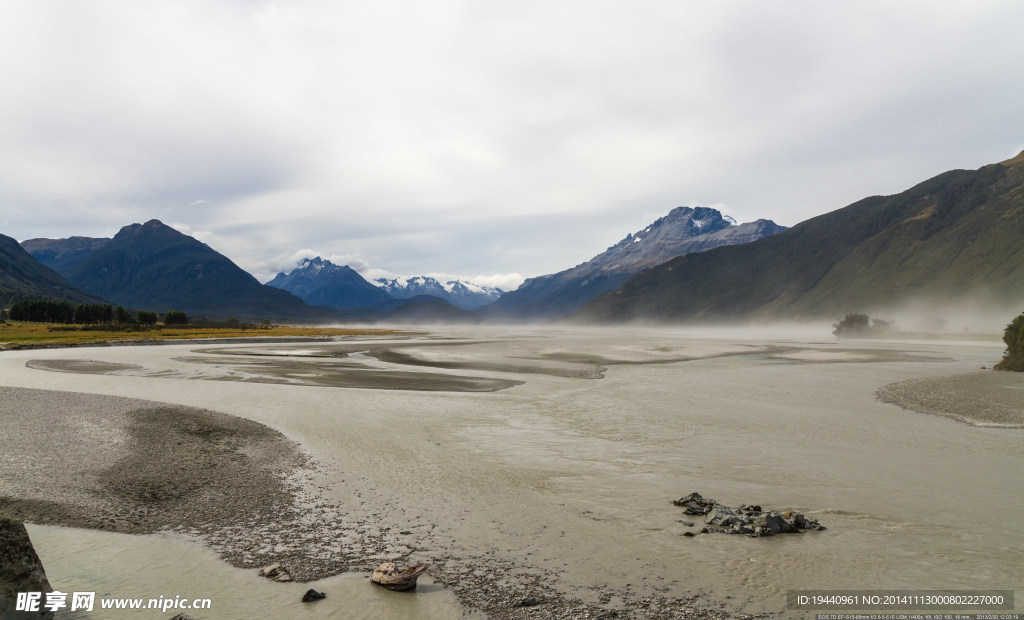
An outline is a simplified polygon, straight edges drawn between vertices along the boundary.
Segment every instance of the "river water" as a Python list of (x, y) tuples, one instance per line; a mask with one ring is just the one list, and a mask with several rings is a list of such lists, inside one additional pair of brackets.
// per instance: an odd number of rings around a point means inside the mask
[[(263, 370), (230, 365), (246, 351), (273, 360), (325, 359), (323, 346), (273, 345), (185, 345), (22, 351), (0, 353), (0, 382), (6, 385), (134, 397), (212, 409), (265, 423), (301, 443), (325, 468), (319, 483), (343, 510), (376, 515), (391, 527), (425, 533), (418, 557), (497, 558), (586, 601), (596, 603), (598, 591), (675, 597), (699, 592), (733, 610), (805, 617), (807, 613), (786, 612), (786, 591), (817, 589), (1019, 589), (1024, 575), (1024, 430), (974, 427), (948, 418), (909, 411), (875, 400), (874, 390), (890, 382), (978, 371), (1000, 358), (1000, 342), (835, 342), (826, 329), (795, 332), (561, 329), (522, 328), (437, 329), (402, 342), (403, 363), (382, 361), (372, 355), (380, 341), (341, 343), (354, 361), (381, 373), (393, 369), (516, 383), (495, 391), (438, 391), (333, 387), (322, 364), (304, 372)], [(162, 536), (137, 537), (33, 525), (30, 530), (53, 585), (109, 592), (113, 596), (178, 595), (211, 598), (218, 613), (196, 617), (246, 617), (290, 603), (304, 586), (272, 584), (226, 564), (196, 544)], [(825, 531), (754, 539), (720, 534), (685, 537), (687, 516), (670, 501), (694, 490), (729, 505), (747, 503), (802, 512), (826, 525)], [(341, 575), (320, 584), (329, 596), (301, 616), (449, 618), (462, 612), (451, 593), (429, 583), (414, 597), (395, 597), (368, 587), (364, 575)], [(26, 367), (26, 361), (70, 359), (134, 365), (114, 374), (77, 374)], [(218, 363), (194, 363), (202, 356), (217, 357)], [(622, 597), (600, 601), (613, 610)]]

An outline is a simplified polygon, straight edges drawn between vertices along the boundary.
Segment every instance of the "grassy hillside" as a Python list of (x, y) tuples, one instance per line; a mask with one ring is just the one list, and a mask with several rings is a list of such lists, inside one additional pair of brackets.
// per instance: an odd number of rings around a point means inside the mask
[(1024, 152), (1013, 159), (972, 171), (958, 170), (944, 173), (895, 196), (866, 198), (847, 207), (798, 224), (786, 232), (745, 245), (724, 247), (684, 256), (638, 274), (619, 289), (599, 297), (574, 316), (580, 320), (617, 322), (626, 320), (701, 321), (756, 318), (834, 318), (848, 311), (893, 307), (908, 300), (928, 300), (939, 303), (973, 295), (1004, 303), (1024, 301)]

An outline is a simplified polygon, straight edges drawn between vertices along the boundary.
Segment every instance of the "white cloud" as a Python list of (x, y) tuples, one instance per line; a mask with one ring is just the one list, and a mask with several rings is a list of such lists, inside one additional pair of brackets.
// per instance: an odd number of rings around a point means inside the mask
[(525, 279), (521, 274), (515, 273), (510, 274), (477, 275), (467, 279), (476, 284), (501, 289), (505, 291), (511, 291), (516, 289), (522, 284)]
[(0, 204), (4, 204), (4, 233), (18, 238), (90, 235), (151, 219), (156, 212), (204, 231), (211, 245), (254, 273), (275, 274), (278, 258), (312, 247), (404, 273), (549, 273), (575, 265), (678, 205), (724, 204), (739, 222), (765, 217), (789, 225), (872, 194), (896, 192), (947, 169), (975, 167), (1004, 158), (1024, 133), (1024, 40), (1024, 4), (1012, 0), (971, 3), (811, 2), (676, 2), (667, 0), (482, 3), (469, 1), (354, 3), (302, 0), (140, 2), (113, 0), (101, 3), (13, 3), (0, 23), (0, 80), (8, 86), (0, 102)]
[(167, 225), (184, 234), (192, 237), (200, 241), (209, 245), (215, 236), (212, 231), (197, 230), (185, 223), (167, 223)]

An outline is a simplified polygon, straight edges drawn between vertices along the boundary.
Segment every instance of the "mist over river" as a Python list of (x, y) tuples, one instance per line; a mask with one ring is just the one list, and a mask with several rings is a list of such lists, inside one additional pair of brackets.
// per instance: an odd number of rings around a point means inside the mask
[[(312, 542), (318, 554), (366, 549), (365, 567), (390, 558), (433, 565), (414, 596), (371, 588), (358, 561), (359, 572), (330, 576), (311, 584), (329, 597), (306, 607), (297, 601), (308, 584), (275, 584), (217, 558), (224, 549), (178, 532), (140, 536), (44, 525), (29, 528), (52, 585), (61, 591), (94, 590), (116, 596), (180, 595), (212, 599), (211, 613), (189, 612), (197, 619), (267, 616), (441, 618), (494, 615), (500, 590), (478, 605), (451, 581), (474, 574), (511, 593), (577, 600), (581, 610), (617, 610), (621, 617), (656, 617), (659, 601), (680, 601), (729, 614), (771, 613), (800, 619), (813, 613), (786, 611), (786, 591), (820, 589), (1014, 589), (1024, 598), (1024, 429), (976, 425), (879, 401), (875, 391), (892, 383), (983, 372), (1000, 358), (1004, 346), (996, 341), (835, 341), (827, 327), (797, 331), (539, 328), (525, 327), (429, 328), (411, 335), (292, 344), (188, 344), (7, 351), (0, 354), (0, 385), (137, 399), (207, 409), (262, 423), (298, 443), (315, 465), (304, 480), (338, 515), (339, 537)], [(704, 519), (687, 515), (671, 501), (694, 491), (730, 506), (748, 503), (805, 513), (827, 529), (759, 538), (699, 533)], [(34, 492), (19, 487), (19, 466), (8, 456), (0, 474), (0, 496)], [(1007, 372), (1002, 398), (1024, 400), (1024, 384)], [(262, 557), (288, 551), (288, 537), (280, 534)], [(127, 618), (126, 612), (95, 612), (89, 618)]]

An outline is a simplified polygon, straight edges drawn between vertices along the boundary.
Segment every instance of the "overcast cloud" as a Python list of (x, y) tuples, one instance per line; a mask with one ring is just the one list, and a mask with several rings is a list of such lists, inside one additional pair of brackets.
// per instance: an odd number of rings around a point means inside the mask
[(156, 2), (83, 0), (75, 2), (0, 2), (0, 233), (17, 238), (113, 235), (123, 225), (157, 218), (202, 240), (263, 280), (313, 254), (396, 274), (438, 273), (509, 283), (576, 265), (678, 205), (713, 205), (741, 222), (766, 217), (787, 226), (874, 194), (892, 194), (950, 168), (973, 168), (1011, 157), (1024, 148), (1024, 4), (1017, 0), (957, 2), (688, 2), (679, 0), (478, 2), (458, 0), (367, 2), (237, 0)]

